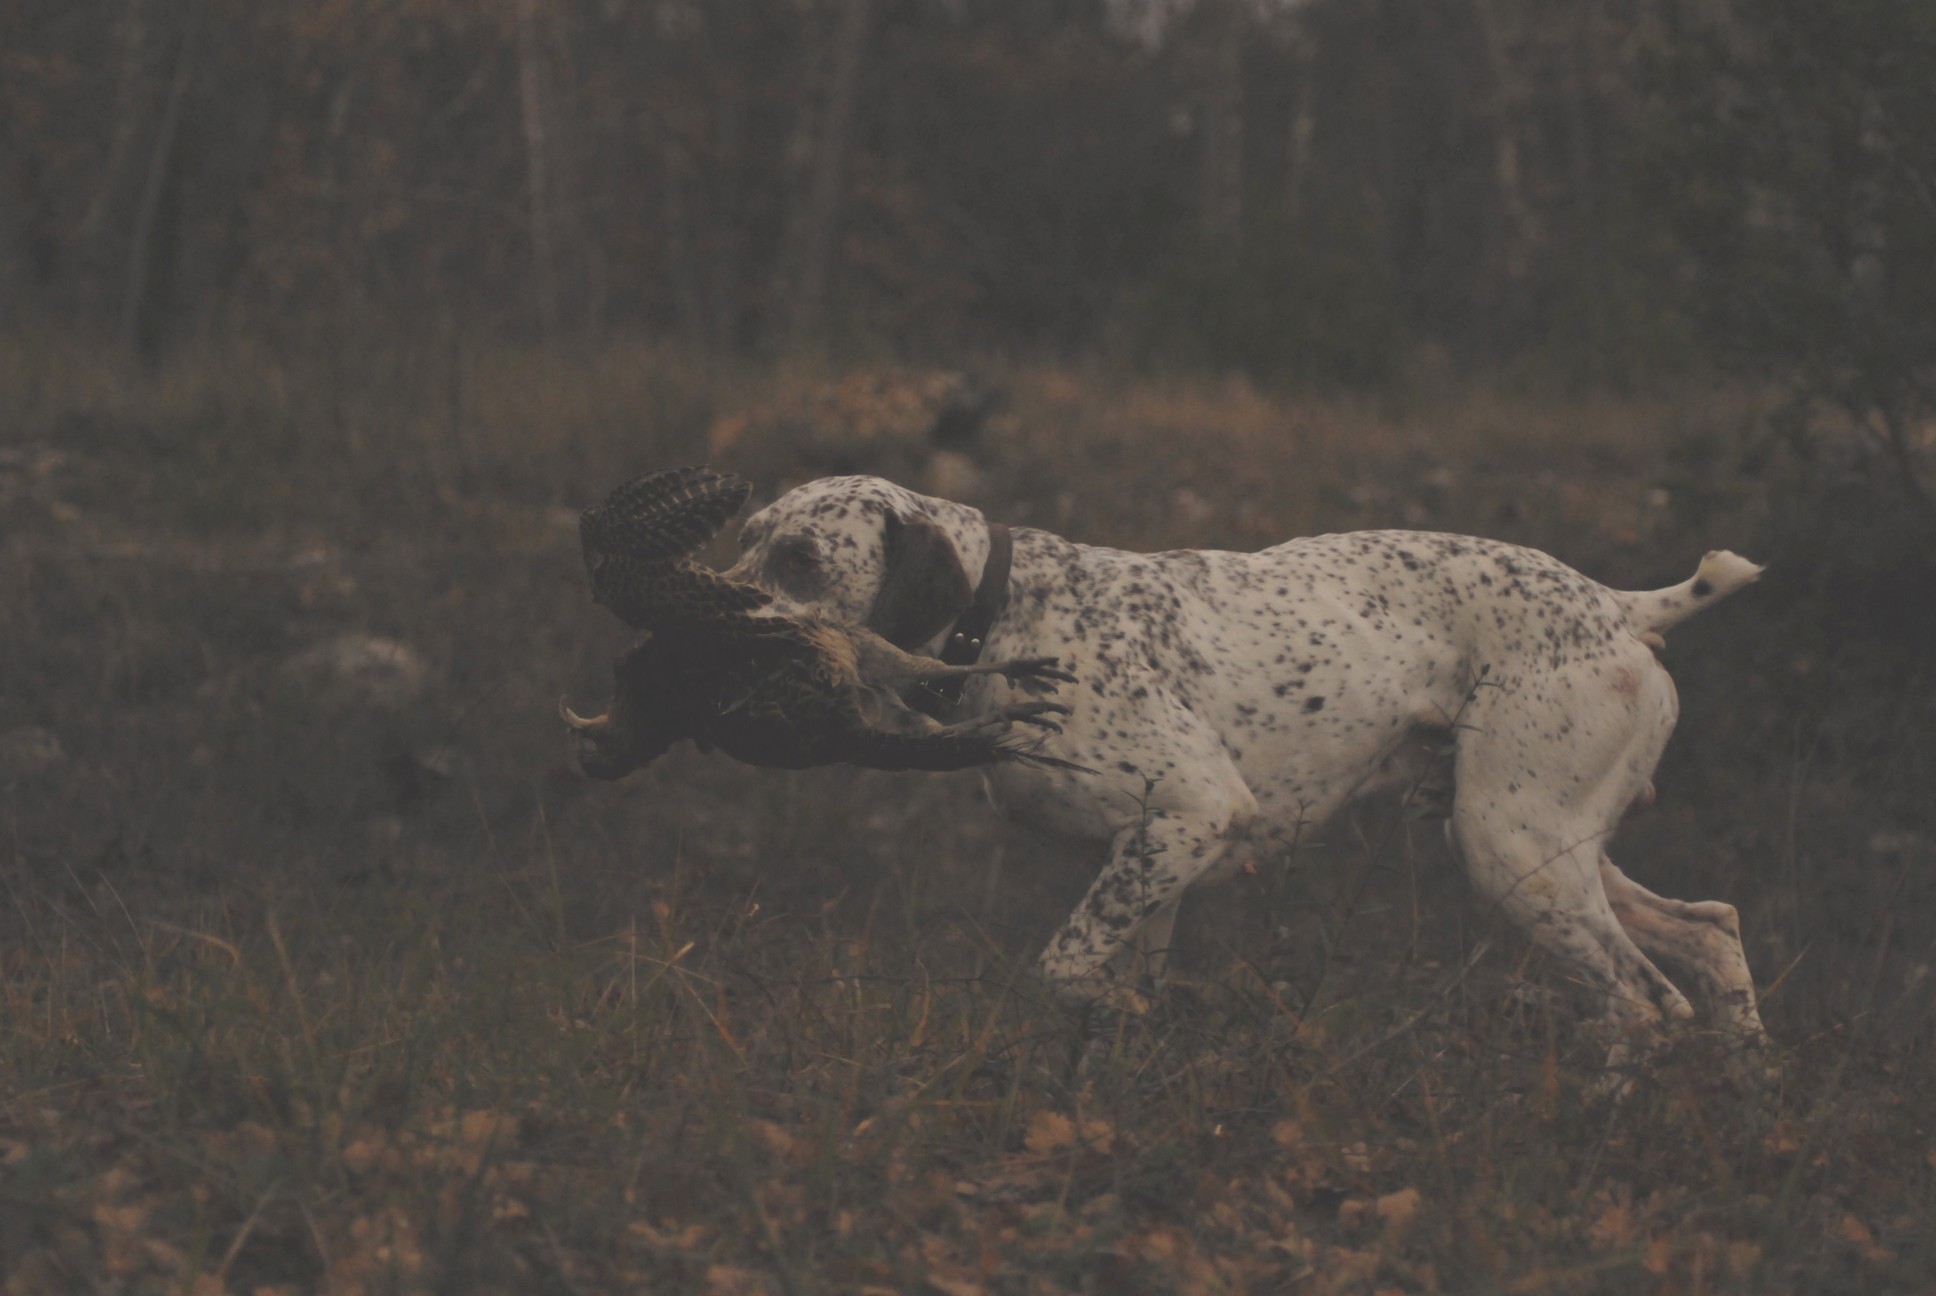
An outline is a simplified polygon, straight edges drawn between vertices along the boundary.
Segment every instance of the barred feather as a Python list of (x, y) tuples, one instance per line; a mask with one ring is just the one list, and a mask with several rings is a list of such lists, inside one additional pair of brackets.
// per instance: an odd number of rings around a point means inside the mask
[[(752, 488), (744, 480), (702, 468), (676, 468), (643, 475), (617, 488), (602, 503), (581, 514), (581, 545), (593, 598), (634, 628), (645, 629), (738, 617), (769, 604), (770, 596), (756, 586), (737, 582), (689, 561), (689, 555), (719, 531), (744, 504)], [(762, 633), (762, 627), (748, 626), (747, 633)]]
[(720, 573), (687, 563), (643, 563), (626, 557), (604, 559), (592, 572), (593, 598), (635, 629), (653, 629), (700, 622), (716, 623), (715, 630), (722, 633), (731, 628), (746, 633), (761, 633), (768, 618), (753, 618), (743, 615), (769, 604), (771, 597), (756, 586), (732, 581)]
[(664, 470), (643, 475), (617, 488), (599, 505), (585, 510), (581, 517), (581, 540), (588, 552), (666, 563), (687, 556), (719, 532), (745, 503), (751, 492), (750, 483), (728, 474), (718, 474), (701, 466)]

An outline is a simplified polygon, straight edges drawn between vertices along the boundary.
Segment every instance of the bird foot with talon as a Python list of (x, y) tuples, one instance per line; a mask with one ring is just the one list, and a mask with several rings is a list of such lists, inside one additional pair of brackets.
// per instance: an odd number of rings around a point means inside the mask
[(1063, 732), (1061, 725), (1049, 717), (1071, 715), (1072, 708), (1064, 704), (1044, 701), (1033, 701), (1007, 704), (997, 709), (992, 717), (1001, 723), (1018, 722), (1029, 724), (1057, 733)]
[(1053, 692), (1062, 684), (1077, 683), (1077, 676), (1061, 666), (1057, 656), (1040, 657), (1015, 659), (996, 664), (994, 669), (1012, 684), (1032, 692)]

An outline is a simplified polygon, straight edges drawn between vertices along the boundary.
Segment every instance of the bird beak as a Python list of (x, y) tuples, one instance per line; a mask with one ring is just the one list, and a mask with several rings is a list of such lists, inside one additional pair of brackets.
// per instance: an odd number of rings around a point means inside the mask
[(609, 714), (587, 719), (578, 715), (571, 710), (562, 697), (559, 706), (560, 716), (569, 727), (575, 731), (583, 733), (599, 731), (610, 727), (611, 723)]

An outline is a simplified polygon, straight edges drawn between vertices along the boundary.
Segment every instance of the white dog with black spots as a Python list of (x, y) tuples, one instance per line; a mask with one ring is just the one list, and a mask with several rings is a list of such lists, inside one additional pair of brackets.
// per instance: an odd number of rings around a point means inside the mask
[[(1733, 906), (1662, 898), (1635, 883), (1608, 858), (1607, 843), (1629, 806), (1652, 798), (1651, 776), (1677, 719), (1677, 691), (1657, 656), (1663, 631), (1756, 578), (1759, 567), (1729, 552), (1709, 553), (1688, 582), (1652, 593), (1612, 591), (1540, 551), (1486, 539), (1406, 531), (1367, 531), (1299, 539), (1252, 554), (1199, 549), (1145, 554), (1079, 544), (1024, 527), (1000, 542), (981, 511), (864, 476), (815, 480), (788, 493), (745, 522), (736, 574), (774, 590), (782, 607), (870, 625), (909, 650), (938, 653), (972, 602), (992, 547), (1012, 543), (1012, 567), (980, 649), (993, 659), (1055, 655), (1078, 676), (1071, 714), (1044, 750), (1093, 772), (1010, 764), (986, 772), (999, 805), (1018, 819), (1109, 846), (1100, 874), (1042, 953), (1041, 970), (1061, 998), (1078, 1004), (1119, 995), (1141, 976), (1159, 974), (1181, 897), (1190, 886), (1235, 872), (1261, 849), (1286, 848), (1354, 797), (1420, 777), (1420, 760), (1453, 749), (1448, 835), (1475, 888), (1588, 986), (1620, 1041), (1693, 1013), (1688, 998), (1655, 966), (1658, 959), (1683, 974), (1715, 1025), (1746, 1045), (1766, 1042)], [(967, 685), (970, 710), (999, 705), (1005, 682), (985, 676)]]

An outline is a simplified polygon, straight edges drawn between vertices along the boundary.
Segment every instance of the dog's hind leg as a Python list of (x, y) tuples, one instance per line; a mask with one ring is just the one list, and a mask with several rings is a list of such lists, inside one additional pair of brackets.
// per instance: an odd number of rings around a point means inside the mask
[[(1560, 958), (1597, 998), (1607, 1022), (1620, 1036), (1643, 1037), (1664, 1023), (1693, 1015), (1687, 999), (1652, 963), (1617, 917), (1603, 882), (1604, 843), (1650, 777), (1673, 724), (1676, 706), (1671, 683), (1644, 646), (1635, 643), (1636, 660), (1593, 660), (1501, 680), (1476, 694), (1460, 725), (1451, 833), (1475, 888), (1542, 947)], [(1630, 1055), (1630, 1043), (1616, 1038), (1613, 1060)], [(1553, 724), (1553, 716), (1570, 717), (1567, 725)]]
[(1765, 1044), (1768, 1038), (1758, 1013), (1754, 986), (1741, 940), (1738, 914), (1733, 906), (1719, 901), (1687, 902), (1660, 897), (1631, 880), (1603, 854), (1598, 868), (1613, 913), (1630, 936), (1649, 956), (1685, 970), (1693, 978), (1714, 1025), (1746, 1044)]

